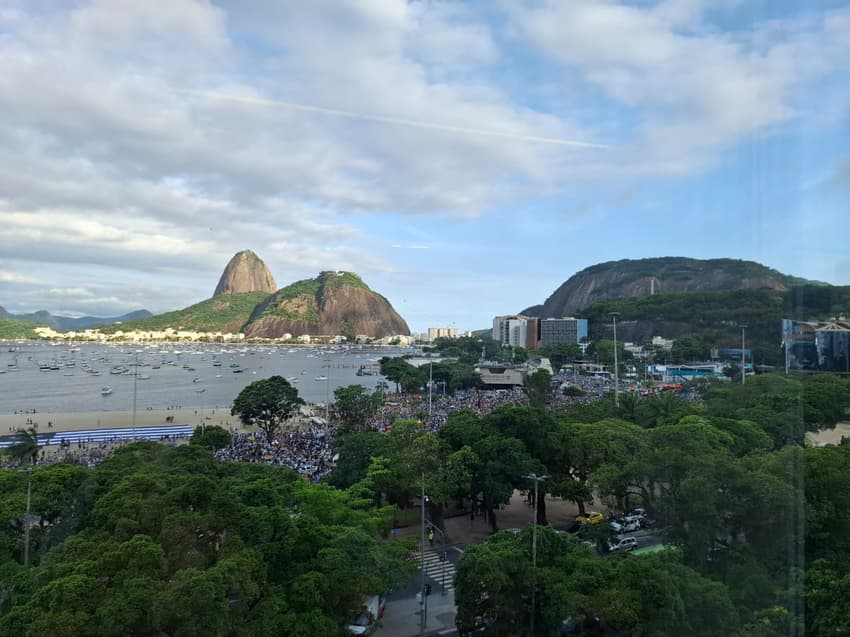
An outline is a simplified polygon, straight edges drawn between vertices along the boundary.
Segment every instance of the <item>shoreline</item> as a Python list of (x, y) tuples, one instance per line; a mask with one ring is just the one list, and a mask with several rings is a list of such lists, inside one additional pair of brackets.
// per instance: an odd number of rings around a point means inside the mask
[[(85, 430), (90, 429), (104, 429), (133, 426), (133, 410), (65, 412), (48, 412), (0, 414), (0, 435), (11, 435), (10, 428), (25, 429), (33, 425), (41, 433)], [(135, 427), (147, 427), (171, 425), (216, 425), (229, 429), (236, 428), (242, 431), (250, 431), (242, 425), (237, 416), (231, 416), (229, 408), (207, 408), (180, 407), (173, 409), (145, 409), (136, 411)], [(32, 425), (28, 424), (28, 420), (32, 421)]]

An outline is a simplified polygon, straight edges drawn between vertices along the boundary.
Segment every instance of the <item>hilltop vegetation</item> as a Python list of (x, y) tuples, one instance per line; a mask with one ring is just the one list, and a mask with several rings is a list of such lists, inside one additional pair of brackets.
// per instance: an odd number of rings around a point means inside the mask
[(782, 364), (783, 354), (780, 346), (781, 319), (796, 318), (800, 320), (825, 319), (846, 313), (850, 306), (850, 286), (823, 286), (806, 285), (796, 286), (784, 291), (765, 288), (710, 292), (680, 293), (600, 301), (589, 307), (581, 316), (588, 318), (591, 339), (611, 338), (610, 312), (621, 312), (618, 321), (618, 339), (646, 344), (656, 335), (677, 339), (688, 336), (698, 337), (706, 344), (704, 357), (708, 358), (708, 348), (739, 348), (741, 344), (741, 325), (746, 325), (746, 347), (754, 351), (756, 363), (774, 365)]
[(664, 257), (632, 260), (628, 259), (597, 264), (584, 269), (569, 278), (546, 300), (542, 308), (533, 307), (528, 309), (541, 317), (561, 317), (584, 311), (594, 303), (605, 300), (648, 297), (655, 294), (696, 293), (766, 288), (781, 291), (797, 285), (815, 283), (781, 273), (756, 262), (731, 259), (696, 259), (681, 257)]
[(209, 332), (238, 332), (248, 320), (254, 310), (268, 295), (264, 292), (247, 292), (230, 294), (211, 298), (181, 310), (166, 313), (143, 319), (135, 320), (100, 328), (102, 332), (110, 334), (119, 330), (128, 331), (134, 330), (151, 331), (169, 328)]
[(37, 323), (31, 321), (5, 318), (0, 318), (0, 339), (8, 340), (19, 339), (34, 339), (39, 337), (33, 329), (41, 326)]

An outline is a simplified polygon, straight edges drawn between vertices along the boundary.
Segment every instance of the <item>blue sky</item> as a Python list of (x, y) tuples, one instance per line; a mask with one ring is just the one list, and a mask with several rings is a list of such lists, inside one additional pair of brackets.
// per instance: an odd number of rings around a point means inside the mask
[(786, 273), (849, 285), (850, 175), (850, 6), (847, 2), (527, 0), (468, 3), (388, 0), (259, 1), (150, 0), (144, 3), (101, 0), (64, 2), (5, 2), (0, 20), (0, 305), (13, 312), (47, 309), (56, 313), (112, 315), (143, 307), (159, 313), (208, 298), (231, 254), (249, 247), (267, 262), (280, 286), (327, 269), (354, 270), (391, 301), (416, 331), (443, 324), (469, 330), (488, 326), (492, 317), (541, 302), (573, 273), (604, 260), (661, 256), (728, 257), (756, 260)]

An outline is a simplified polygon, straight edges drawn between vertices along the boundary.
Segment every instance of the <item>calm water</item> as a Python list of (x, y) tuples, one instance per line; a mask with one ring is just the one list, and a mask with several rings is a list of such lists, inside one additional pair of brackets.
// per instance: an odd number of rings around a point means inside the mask
[[(376, 367), (379, 357), (398, 355), (404, 350), (383, 348), (346, 349), (325, 347), (241, 346), (163, 344), (143, 347), (84, 344), (70, 346), (33, 343), (0, 343), (0, 413), (11, 413), (16, 410), (35, 409), (41, 412), (71, 412), (133, 410), (134, 362), (138, 356), (138, 378), (136, 382), (136, 410), (168, 408), (177, 405), (185, 407), (229, 407), (242, 389), (252, 381), (276, 375), (288, 377), (306, 402), (323, 403), (336, 387), (359, 384), (371, 390), (380, 382), (381, 376), (356, 376), (360, 366)], [(104, 386), (112, 387), (112, 395), (100, 395)], [(109, 373), (120, 366), (129, 371), (124, 374)], [(87, 370), (97, 370), (101, 375), (95, 375)], [(323, 375), (329, 380), (316, 380)], [(40, 369), (51, 366), (59, 369)]]

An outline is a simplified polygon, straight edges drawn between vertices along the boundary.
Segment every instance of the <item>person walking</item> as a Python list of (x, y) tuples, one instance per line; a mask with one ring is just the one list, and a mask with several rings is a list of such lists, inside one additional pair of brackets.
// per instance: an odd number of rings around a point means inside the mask
[(430, 527), (428, 531), (428, 539), (431, 547), (432, 545), (432, 548), (434, 544), (435, 534), (433, 527)]

